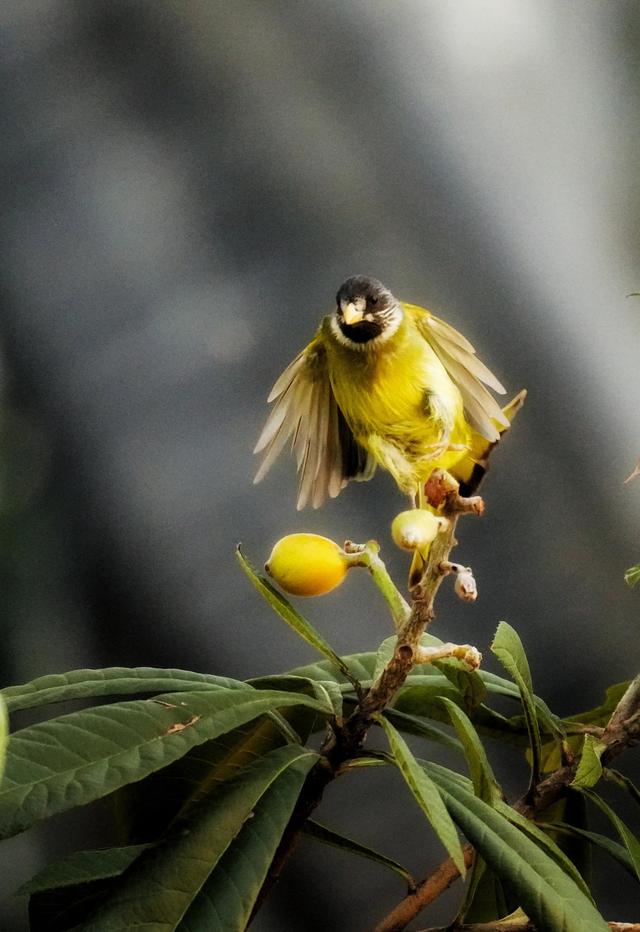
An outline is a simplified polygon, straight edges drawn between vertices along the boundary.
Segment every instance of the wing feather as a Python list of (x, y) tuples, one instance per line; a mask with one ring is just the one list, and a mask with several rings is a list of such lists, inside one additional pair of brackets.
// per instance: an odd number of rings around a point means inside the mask
[(458, 362), (480, 381), (491, 388), (499, 394), (505, 394), (506, 390), (502, 384), (497, 378), (481, 361), (474, 353), (468, 353), (459, 346), (446, 338), (441, 338), (440, 343), (450, 356)]
[(284, 392), (294, 379), (299, 370), (305, 366), (305, 351), (303, 351), (286, 367), (274, 384), (269, 394), (267, 401), (270, 403), (276, 398)]
[(417, 311), (421, 312), (421, 316), (426, 320), (429, 326), (439, 338), (447, 340), (454, 343), (467, 353), (475, 354), (475, 348), (460, 332), (453, 327), (424, 309), (415, 306)]
[(308, 347), (291, 362), (277, 380), (269, 395), (269, 402), (275, 402), (257, 442), (254, 453), (263, 453), (263, 459), (253, 482), (259, 482), (269, 470), (290, 438), (299, 476), (297, 508), (301, 509), (310, 502), (317, 509), (327, 497), (336, 497), (350, 479), (369, 479), (375, 470), (375, 461), (357, 442), (338, 406), (331, 385), (322, 337), (319, 333)]
[(450, 376), (460, 391), (468, 420), (472, 427), (488, 440), (492, 442), (500, 438), (496, 423), (504, 427), (509, 427), (509, 421), (494, 398), (487, 390), (486, 385), (501, 394), (505, 393), (505, 389), (497, 378), (476, 356), (474, 346), (453, 327), (432, 315), (424, 309), (414, 306), (408, 306), (423, 336), (434, 350)]

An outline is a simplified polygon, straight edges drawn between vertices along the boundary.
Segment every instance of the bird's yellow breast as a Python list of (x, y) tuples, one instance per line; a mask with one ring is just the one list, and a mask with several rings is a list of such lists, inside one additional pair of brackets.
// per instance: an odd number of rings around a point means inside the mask
[(380, 464), (391, 472), (405, 490), (426, 478), (437, 465), (448, 469), (465, 451), (447, 453), (449, 445), (462, 446), (468, 441), (468, 426), (464, 418), (460, 393), (433, 350), (420, 333), (409, 315), (406, 314), (399, 328), (388, 340), (374, 346), (355, 349), (332, 339), (326, 341), (331, 384), (338, 404), (358, 442), (375, 456)]

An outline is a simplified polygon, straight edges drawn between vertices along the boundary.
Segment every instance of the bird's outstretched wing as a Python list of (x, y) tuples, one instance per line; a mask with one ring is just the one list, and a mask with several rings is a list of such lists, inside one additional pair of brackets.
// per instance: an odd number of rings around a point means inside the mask
[(365, 480), (371, 478), (375, 470), (376, 463), (363, 447), (358, 444), (335, 400), (329, 377), (325, 348), (318, 334), (311, 343), (293, 360), (276, 381), (267, 399), (274, 404), (253, 452), (265, 454), (254, 481), (259, 483), (277, 458), (290, 437), (292, 450), (296, 456), (299, 478), (298, 511), (310, 502), (317, 509), (328, 496), (336, 497), (350, 479)]
[(409, 312), (414, 319), (420, 331), (437, 355), (461, 393), (467, 420), (476, 431), (488, 440), (493, 442), (499, 439), (499, 431), (496, 425), (509, 426), (509, 421), (491, 394), (487, 391), (486, 386), (501, 394), (505, 394), (505, 389), (496, 377), (475, 355), (475, 350), (471, 343), (453, 327), (433, 315), (428, 311), (415, 305), (403, 304), (404, 309)]

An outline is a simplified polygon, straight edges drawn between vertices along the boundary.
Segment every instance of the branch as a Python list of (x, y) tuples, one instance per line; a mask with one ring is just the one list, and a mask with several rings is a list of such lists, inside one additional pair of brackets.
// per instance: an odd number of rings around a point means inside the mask
[[(428, 905), (440, 896), (460, 875), (453, 861), (448, 858), (428, 877), (420, 883), (415, 891), (403, 899), (376, 927), (374, 932), (400, 932)], [(620, 700), (599, 740), (606, 746), (601, 759), (605, 765), (622, 752), (640, 741), (640, 674), (631, 683)], [(571, 764), (561, 767), (536, 785), (531, 796), (527, 793), (513, 807), (531, 820), (559, 799), (574, 780), (580, 758), (576, 758)], [(640, 925), (630, 925), (610, 923), (612, 929), (640, 932)], [(464, 929), (484, 930), (494, 928), (491, 924), (458, 927)], [(469, 844), (464, 847), (465, 861), (473, 855), (473, 850)], [(512, 927), (524, 930), (534, 926), (521, 925)], [(504, 931), (506, 925), (502, 924), (499, 928)]]
[[(454, 533), (459, 514), (465, 512), (481, 513), (478, 496), (473, 499), (473, 507), (469, 506), (469, 499), (459, 497), (456, 483), (456, 489), (448, 488), (442, 497), (442, 513), (449, 517), (449, 522), (432, 544), (420, 582), (411, 591), (412, 601), (409, 613), (403, 600), (394, 599), (389, 593), (386, 571), (382, 572), (380, 560), (368, 544), (360, 554), (353, 544), (346, 545), (347, 551), (369, 568), (392, 610), (398, 633), (394, 654), (366, 694), (359, 699), (357, 707), (342, 725), (335, 725), (322, 748), (320, 760), (310, 772), (275, 854), (274, 858), (253, 910), (252, 917), (256, 914), (268, 893), (279, 877), (284, 866), (298, 842), (303, 826), (320, 802), (327, 785), (341, 773), (346, 762), (358, 756), (376, 714), (385, 708), (404, 684), (414, 665), (424, 662), (420, 639), (435, 616), (434, 602), (443, 579), (448, 572), (450, 552), (457, 543)], [(478, 653), (464, 644), (465, 657), (477, 666)], [(448, 645), (455, 651), (457, 645)]]
[[(376, 713), (384, 709), (403, 685), (413, 666), (425, 660), (420, 654), (422, 635), (435, 616), (434, 601), (443, 579), (451, 569), (448, 556), (457, 543), (454, 534), (459, 515), (465, 513), (482, 514), (484, 506), (481, 498), (475, 494), (488, 468), (490, 455), (496, 445), (496, 441), (487, 446), (468, 479), (461, 486), (442, 470), (434, 470), (424, 489), (428, 501), (450, 520), (433, 542), (419, 584), (411, 589), (412, 603), (408, 616), (404, 600), (394, 594), (395, 590), (382, 563), (369, 545), (365, 545), (366, 556), (364, 562), (390, 607), (398, 633), (394, 654), (365, 696), (358, 695), (358, 705), (342, 726), (336, 725), (321, 750), (321, 759), (310, 772), (279, 845), (253, 910), (252, 920), (279, 875), (299, 839), (303, 825), (318, 805), (328, 784), (343, 771), (343, 764), (361, 755), (361, 748)], [(522, 390), (503, 410), (511, 422), (524, 402), (526, 391)], [(466, 588), (458, 586), (458, 593), (467, 600), (475, 598), (475, 584), (471, 576), (466, 582)], [(465, 645), (464, 659), (477, 667), (480, 656), (476, 650)]]

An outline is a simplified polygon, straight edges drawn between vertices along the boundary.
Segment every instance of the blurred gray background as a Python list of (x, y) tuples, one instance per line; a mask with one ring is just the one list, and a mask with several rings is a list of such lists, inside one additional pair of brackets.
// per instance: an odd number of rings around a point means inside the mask
[[(254, 488), (252, 448), (266, 412), (266, 393), (283, 366), (309, 339), (343, 279), (354, 273), (375, 275), (403, 299), (426, 305), (464, 332), (512, 393), (526, 385), (530, 396), (486, 483), (487, 515), (462, 524), (457, 558), (474, 566), (481, 597), (470, 607), (443, 593), (434, 634), (487, 648), (499, 618), (515, 624), (527, 646), (537, 690), (562, 715), (597, 704), (606, 685), (632, 676), (640, 666), (640, 594), (624, 587), (623, 571), (640, 558), (640, 485), (621, 485), (640, 452), (640, 298), (640, 235), (640, 10), (636, 2), (585, 0), (413, 0), (206, 2), (202, 0), (5, 0), (0, 6), (0, 121), (2, 144), (0, 235), (3, 372), (1, 569), (3, 592), (2, 683), (79, 667), (164, 664), (243, 677), (280, 671), (311, 659), (310, 651), (262, 605), (233, 561), (237, 540), (259, 564), (282, 533), (305, 529), (342, 539), (378, 537), (392, 571), (403, 581), (407, 562), (390, 542), (388, 524), (405, 503), (386, 474), (350, 488), (319, 511), (296, 514), (294, 464), (282, 461), (262, 485)], [(280, 930), (367, 930), (403, 895), (400, 882), (376, 867), (304, 840), (278, 889), (253, 926), (260, 932)], [(320, 817), (399, 858), (421, 877), (443, 856), (399, 780), (374, 772), (332, 786)], [(391, 630), (367, 575), (353, 574), (339, 591), (302, 607), (341, 653), (372, 649)], [(90, 826), (65, 816), (4, 845), (2, 887), (7, 895), (45, 863), (76, 845), (105, 843), (98, 816)], [(618, 871), (595, 886), (607, 919), (639, 920), (636, 888)], [(525, 777), (514, 757), (489, 746), (498, 773), (516, 794)], [(7, 898), (0, 924), (6, 931), (26, 928), (24, 902)], [(412, 926), (434, 925), (450, 916), (459, 891)], [(622, 767), (633, 773), (633, 752)]]

